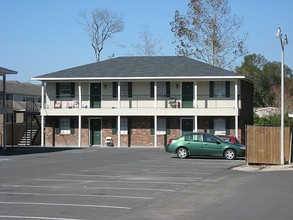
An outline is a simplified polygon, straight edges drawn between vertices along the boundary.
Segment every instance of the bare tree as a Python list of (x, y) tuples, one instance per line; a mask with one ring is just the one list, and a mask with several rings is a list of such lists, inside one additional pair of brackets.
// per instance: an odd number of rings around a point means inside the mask
[(161, 52), (162, 51), (162, 47), (159, 47), (158, 44), (159, 44), (161, 40), (157, 37), (154, 37), (152, 32), (147, 24), (146, 24), (141, 28), (143, 29), (140, 33), (140, 37), (142, 41), (142, 43), (139, 43), (135, 45), (133, 45), (134, 48), (139, 55), (149, 56), (153, 56)]
[(231, 16), (231, 10), (228, 4), (228, 0), (190, 0), (190, 1), (186, 15), (181, 15), (178, 10), (175, 13), (174, 21), (171, 22), (171, 29), (177, 39), (172, 43), (176, 44), (176, 53), (180, 55), (189, 56), (193, 56), (198, 59), (210, 64), (224, 68), (231, 68), (234, 61), (238, 58), (246, 54), (247, 52), (244, 45), (246, 38), (246, 33), (241, 36), (237, 35), (237, 33), (240, 29), (243, 20), (235, 16)]
[(82, 11), (79, 16), (83, 19), (82, 20), (81, 24), (85, 26), (86, 29), (85, 29), (88, 33), (90, 38), (91, 44), (94, 50), (96, 58), (96, 61), (99, 62), (100, 60), (101, 51), (104, 49), (105, 41), (112, 37), (116, 33), (122, 32), (124, 29), (124, 24), (123, 17), (116, 14), (116, 13), (109, 11), (106, 9), (96, 9), (88, 16), (86, 11)]

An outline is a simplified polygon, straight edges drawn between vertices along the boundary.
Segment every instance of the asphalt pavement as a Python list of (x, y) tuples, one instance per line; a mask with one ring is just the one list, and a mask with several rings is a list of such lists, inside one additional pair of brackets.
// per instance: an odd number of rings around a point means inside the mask
[(68, 148), (41, 148), (35, 147), (17, 148), (0, 151), (0, 165), (1, 169), (0, 188), (0, 219), (25, 219), (80, 220), (84, 219), (113, 220), (156, 220), (165, 219), (172, 220), (207, 219), (212, 220), (243, 219), (291, 219), (291, 202), (293, 195), (291, 188), (293, 177), (293, 173), (289, 167), (268, 172), (268, 167), (248, 171), (246, 163), (244, 159), (229, 161), (221, 158), (194, 157), (187, 159), (179, 159), (175, 155), (166, 153), (163, 148)]

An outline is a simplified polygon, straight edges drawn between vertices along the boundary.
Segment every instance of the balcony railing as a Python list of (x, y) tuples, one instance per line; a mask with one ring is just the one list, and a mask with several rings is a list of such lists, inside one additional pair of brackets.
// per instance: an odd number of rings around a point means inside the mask
[[(49, 109), (67, 109), (90, 108), (107, 108), (111, 109), (120, 108), (235, 108), (235, 99), (232, 97), (228, 98), (224, 97), (210, 97), (206, 95), (202, 95), (197, 97), (195, 101), (193, 96), (186, 96), (176, 95), (169, 97), (157, 97), (156, 101), (155, 98), (150, 96), (142, 95), (134, 95), (131, 97), (121, 97), (119, 101), (117, 97), (113, 98), (112, 96), (102, 95), (97, 96), (83, 95), (80, 100), (75, 98), (67, 97), (62, 97), (51, 100), (47, 99), (45, 105), (44, 103), (44, 108)], [(239, 107), (241, 101), (236, 105)]]

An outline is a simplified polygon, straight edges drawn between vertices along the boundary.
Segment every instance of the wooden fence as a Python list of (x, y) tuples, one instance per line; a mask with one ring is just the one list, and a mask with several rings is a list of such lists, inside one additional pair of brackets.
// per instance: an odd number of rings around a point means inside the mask
[[(248, 164), (281, 164), (280, 153), (281, 152), (280, 145), (280, 127), (250, 126), (247, 126), (246, 131), (246, 146), (247, 144), (246, 159)], [(284, 157), (285, 163), (291, 163), (291, 135), (290, 128), (285, 127), (284, 132)]]

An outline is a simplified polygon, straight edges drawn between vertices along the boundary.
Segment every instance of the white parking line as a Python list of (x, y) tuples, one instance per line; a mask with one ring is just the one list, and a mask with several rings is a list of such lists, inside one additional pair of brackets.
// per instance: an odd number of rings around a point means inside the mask
[[(162, 189), (146, 188), (124, 188), (106, 187), (90, 187), (84, 186), (85, 189), (89, 189), (106, 190), (126, 190), (143, 191), (151, 191), (168, 192), (175, 192), (175, 190), (166, 189)], [(0, 186), (5, 187), (13, 187), (17, 188), (21, 187), (34, 188), (47, 188), (60, 189), (71, 188), (75, 188), (77, 187), (59, 186), (49, 186), (31, 185), (4, 185), (6, 184)]]
[(98, 175), (94, 174), (59, 174), (57, 175), (65, 176), (86, 177), (95, 177), (93, 176), (104, 177), (111, 178), (118, 177), (122, 177), (126, 178), (130, 180), (139, 180), (137, 179), (146, 180), (152, 180), (154, 179), (161, 180), (180, 179), (184, 178), (185, 181), (189, 181), (200, 180), (203, 178), (197, 177), (136, 177), (118, 176), (105, 176), (101, 174)]
[(45, 203), (27, 202), (15, 202), (1, 201), (0, 204), (13, 205), (32, 205), (49, 206), (59, 206), (76, 207), (84, 207), (97, 208), (101, 208), (118, 209), (126, 209), (130, 210), (131, 209), (130, 207), (116, 206), (98, 205), (90, 205), (74, 204), (70, 204), (52, 203)]
[(151, 197), (142, 197), (128, 196), (124, 196), (106, 195), (98, 195), (78, 194), (65, 194), (43, 193), (26, 193), (8, 192), (0, 192), (1, 195), (25, 195), (42, 196), (53, 196), (70, 197), (96, 197), (111, 198), (115, 198), (132, 199), (150, 200), (155, 199)]
[(7, 161), (11, 159), (4, 158), (0, 158), (0, 162), (3, 161)]
[(57, 218), (49, 217), (33, 216), (14, 216), (4, 215), (0, 215), (0, 219), (1, 218), (9, 219), (7, 218), (14, 219), (33, 219), (48, 220), (84, 220), (82, 219), (63, 218)]
[[(143, 174), (183, 174), (200, 175), (211, 175), (214, 173), (203, 173), (189, 172), (183, 171), (185, 172), (176, 172), (160, 171), (152, 171), (146, 170), (148, 171), (143, 170), (139, 170), (137, 171)], [(100, 172), (102, 176), (103, 173), (133, 173), (133, 171), (114, 171), (98, 170), (80, 170), (80, 172)]]
[(120, 183), (137, 184), (159, 184), (176, 185), (190, 185), (190, 183), (175, 182), (171, 182), (155, 181), (143, 181), (145, 182), (139, 181), (129, 181), (127, 180), (123, 181), (119, 180), (109, 181), (91, 180), (80, 180), (60, 179), (32, 179), (35, 181), (42, 181), (59, 182), (72, 182), (89, 183)]

